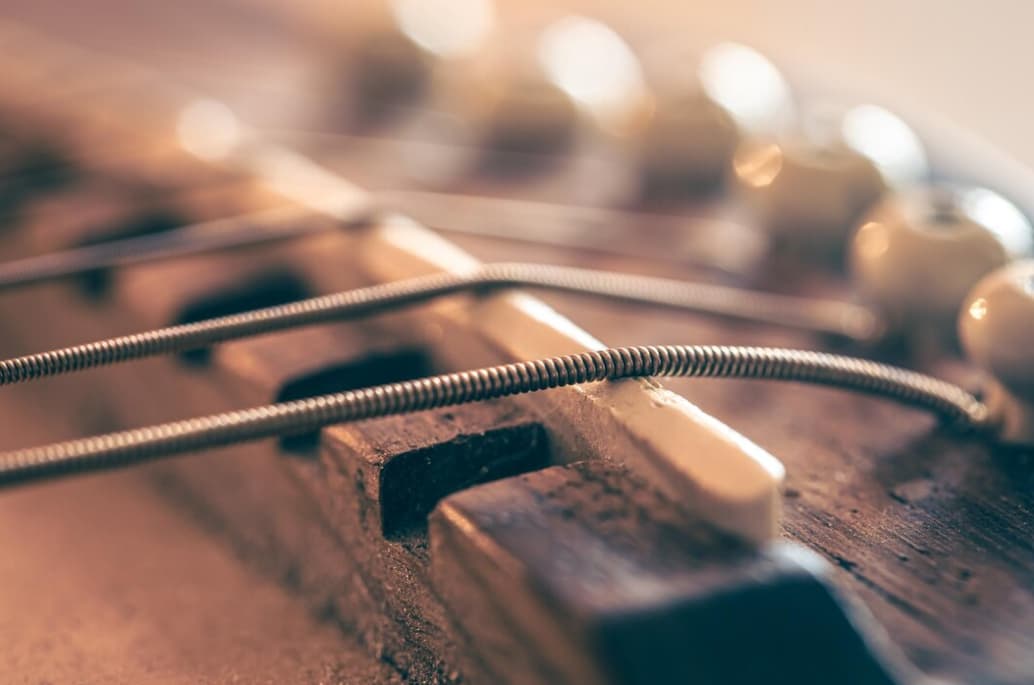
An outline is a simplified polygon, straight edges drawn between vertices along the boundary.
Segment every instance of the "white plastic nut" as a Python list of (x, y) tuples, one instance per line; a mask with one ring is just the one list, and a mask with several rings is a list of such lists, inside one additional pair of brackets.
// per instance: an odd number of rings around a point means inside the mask
[(855, 283), (861, 294), (880, 307), (893, 327), (925, 337), (942, 339), (952, 334), (959, 308), (967, 293), (980, 278), (1008, 261), (1007, 251), (993, 229), (970, 214), (962, 201), (967, 190), (941, 187), (925, 187), (888, 195), (865, 216), (849, 248), (849, 259)]
[(967, 357), (990, 375), (985, 398), (994, 416), (999, 422), (999, 435), (1002, 442), (1029, 445), (1034, 445), (1034, 259), (1015, 262), (984, 277), (972, 290), (963, 304), (959, 318), (959, 335)]
[(801, 138), (782, 141), (748, 140), (740, 146), (733, 159), (733, 172), (742, 196), (763, 226), (783, 241), (820, 249), (842, 246), (859, 215), (884, 192), (885, 184), (879, 171), (869, 159), (844, 145), (819, 145)]

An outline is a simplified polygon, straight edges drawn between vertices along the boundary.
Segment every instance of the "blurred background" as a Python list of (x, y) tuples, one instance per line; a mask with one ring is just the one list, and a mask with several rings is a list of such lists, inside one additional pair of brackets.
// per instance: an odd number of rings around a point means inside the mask
[[(567, 9), (589, 12), (616, 25), (662, 28), (666, 34), (699, 43), (717, 39), (742, 41), (761, 50), (792, 72), (830, 87), (860, 92), (895, 108), (936, 117), (984, 139), (1028, 165), (1034, 165), (1034, 137), (1028, 133), (1034, 97), (1026, 83), (1027, 72), (1034, 63), (1034, 46), (1028, 34), (1034, 22), (1034, 5), (1020, 0), (960, 0), (953, 2), (875, 0), (831, 3), (818, 0), (724, 0), (720, 2), (664, 2), (656, 0), (628, 3), (617, 0), (570, 0), (554, 3), (501, 0), (497, 3), (503, 23), (535, 14), (558, 15)], [(223, 80), (228, 72), (244, 73), (272, 83), (290, 81), (313, 53), (302, 37), (316, 33), (348, 32), (359, 28), (375, 3), (365, 0), (181, 0), (173, 3), (144, 0), (94, 0), (72, 3), (55, 0), (3, 0), (0, 13), (58, 32), (76, 41), (121, 56), (142, 59), (190, 81), (220, 89), (232, 86)]]

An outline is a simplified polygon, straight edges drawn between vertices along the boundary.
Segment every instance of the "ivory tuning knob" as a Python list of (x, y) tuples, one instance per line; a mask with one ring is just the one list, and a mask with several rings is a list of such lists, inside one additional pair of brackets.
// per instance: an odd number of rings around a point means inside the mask
[(438, 97), (439, 102), (457, 101), (462, 118), (473, 123), (481, 139), (511, 151), (555, 155), (573, 140), (580, 126), (591, 122), (597, 130), (609, 135), (625, 136), (651, 105), (638, 58), (620, 35), (604, 22), (585, 16), (570, 15), (544, 22), (535, 22), (507, 34), (506, 39), (490, 42), (458, 68), (448, 70), (440, 80), (446, 97)]
[(435, 75), (433, 100), (437, 108), (451, 115), (470, 131), (476, 143), (495, 150), (532, 155), (558, 152), (570, 142), (577, 127), (578, 115), (570, 98), (548, 79), (530, 55), (499, 47), (466, 59), (441, 64)]
[(981, 279), (965, 299), (958, 320), (959, 335), (965, 352), (969, 359), (989, 375), (984, 397), (998, 426), (999, 439), (1004, 443), (1034, 447), (1034, 260), (1021, 260), (999, 269)]
[(485, 42), (496, 26), (493, 0), (392, 0), (386, 3), (378, 2), (350, 16), (359, 20), (348, 28), (356, 34), (350, 56), (350, 72), (354, 74), (354, 88), (359, 112), (371, 117), (380, 116), (398, 105), (413, 101), (422, 96), (431, 83), (436, 65), (465, 57), (475, 53)]
[(431, 57), (394, 25), (387, 24), (378, 26), (358, 38), (353, 52), (349, 57), (353, 62), (352, 71), (357, 111), (372, 117), (383, 113), (393, 106), (414, 100), (424, 91), (429, 81), (431, 72)]
[(60, 188), (75, 180), (77, 173), (74, 165), (53, 142), (29, 135), (0, 136), (0, 177), (4, 178), (0, 186), (0, 212), (14, 210), (20, 207), (23, 201), (38, 194)]
[(643, 118), (642, 124), (630, 142), (633, 158), (639, 166), (646, 192), (690, 189), (711, 187), (722, 181), (740, 138), (739, 129), (729, 113), (699, 90), (687, 89), (657, 90)]
[[(927, 186), (887, 195), (864, 217), (849, 247), (849, 264), (858, 291), (882, 311), (890, 328), (899, 332), (912, 342), (941, 344), (952, 339), (958, 310), (968, 292), (980, 278), (1009, 261), (1011, 254), (1002, 238), (1003, 227), (995, 216), (983, 214), (973, 206), (972, 198), (985, 196), (991, 192), (983, 189), (938, 186)], [(1007, 204), (1000, 196), (990, 194)]]
[(781, 72), (765, 57), (749, 47), (731, 43), (718, 44), (701, 52), (686, 48), (682, 42), (645, 49), (643, 57), (645, 80), (650, 92), (644, 99), (631, 139), (632, 155), (638, 161), (647, 191), (658, 189), (663, 191), (712, 186), (726, 179), (730, 162), (743, 134), (771, 134), (784, 129), (794, 110), (789, 88)]
[(832, 255), (841, 251), (858, 217), (887, 189), (883, 177), (871, 160), (845, 145), (838, 143), (819, 144), (800, 136), (777, 139), (755, 139), (745, 141), (736, 152), (733, 161), (733, 172), (740, 196), (757, 221), (771, 234), (776, 244), (792, 251), (808, 254)]
[(433, 75), (431, 105), (437, 114), (435, 139), (453, 140), (455, 148), (467, 149), (469, 158), (464, 164), (478, 163), (480, 170), (493, 170), (514, 173), (534, 172), (561, 159), (574, 138), (579, 126), (579, 113), (573, 100), (549, 77), (538, 51), (542, 33), (540, 27), (527, 27), (507, 34), (505, 40), (486, 41), (476, 51), (460, 58), (438, 62)]
[(910, 125), (883, 107), (867, 104), (851, 106), (821, 101), (809, 101), (796, 124), (798, 133), (792, 136), (762, 137), (743, 146), (735, 158), (734, 172), (760, 222), (772, 232), (776, 242), (797, 252), (837, 255), (841, 253), (860, 215), (889, 188), (907, 187), (924, 181), (929, 176), (925, 147)]

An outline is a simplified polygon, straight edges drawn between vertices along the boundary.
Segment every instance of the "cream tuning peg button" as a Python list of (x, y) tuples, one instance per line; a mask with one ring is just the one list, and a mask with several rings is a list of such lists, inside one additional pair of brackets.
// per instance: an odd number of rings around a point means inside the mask
[(967, 211), (965, 199), (969, 190), (940, 187), (925, 187), (888, 195), (865, 216), (849, 247), (849, 262), (857, 290), (882, 310), (890, 326), (910, 337), (942, 341), (951, 336), (959, 307), (972, 286), (982, 277), (1008, 261), (1008, 254), (993, 227), (979, 220)]
[(925, 147), (919, 137), (909, 124), (892, 112), (879, 106), (865, 104), (849, 108), (839, 116), (839, 137), (849, 147), (872, 160), (890, 185), (900, 187), (922, 182), (929, 177), (929, 167)]
[(604, 22), (587, 16), (570, 15), (546, 24), (534, 39), (534, 50), (537, 63), (548, 81), (569, 97), (581, 114), (606, 136), (625, 137), (639, 125), (644, 113), (653, 110), (652, 96), (646, 86), (640, 58), (620, 34)]
[(381, 108), (417, 98), (430, 83), (436, 62), (460, 59), (477, 51), (495, 27), (494, 4), (489, 0), (392, 0), (361, 13), (351, 30), (358, 33), (351, 56), (356, 92), (361, 107), (374, 112)]
[(801, 115), (799, 125), (809, 140), (842, 145), (871, 160), (880, 171), (889, 186), (904, 187), (925, 181), (930, 174), (925, 148), (919, 137), (908, 123), (887, 109), (869, 104), (849, 106), (837, 102), (813, 101), (808, 102)]
[(492, 149), (533, 154), (552, 153), (570, 141), (578, 125), (578, 113), (570, 97), (548, 80), (533, 56), (513, 46), (495, 46), (467, 59), (444, 62), (437, 67), (434, 82), (434, 104), (436, 108), (456, 119), (471, 132), (476, 142)]
[(416, 98), (426, 88), (431, 72), (431, 64), (429, 56), (407, 36), (390, 26), (376, 27), (371, 32), (359, 37), (354, 53), (349, 57), (355, 62), (351, 69), (354, 80), (354, 86), (359, 107), (372, 113), (381, 108)]
[(700, 55), (696, 69), (696, 77), (707, 96), (728, 111), (741, 129), (750, 135), (760, 137), (786, 134), (791, 129), (797, 117), (797, 106), (786, 78), (775, 64), (761, 53), (745, 45), (727, 42), (711, 46)]
[(959, 333), (963, 347), (968, 357), (991, 376), (984, 397), (998, 425), (1001, 442), (1034, 446), (1034, 260), (1022, 260), (997, 270), (983, 278), (971, 291), (961, 309), (959, 320)]
[(760, 223), (780, 242), (806, 251), (827, 252), (841, 248), (860, 214), (880, 196), (886, 188), (882, 175), (869, 159), (846, 146), (838, 144), (820, 145), (801, 138), (780, 141), (748, 140), (741, 144), (733, 159), (733, 173), (742, 198)]
[(633, 138), (632, 146), (647, 185), (669, 187), (674, 184), (711, 185), (723, 179), (740, 137), (737, 126), (730, 114), (701, 91), (675, 92), (662, 92), (656, 96), (648, 114), (644, 116), (640, 131)]
[(643, 53), (642, 62), (650, 93), (643, 98), (630, 138), (631, 147), (649, 187), (658, 185), (664, 188), (680, 184), (701, 185), (723, 180), (743, 132), (757, 136), (776, 135), (786, 131), (795, 109), (788, 85), (779, 70), (765, 57), (749, 47), (732, 43), (716, 44), (702, 52), (680, 41), (649, 46)]
[(538, 73), (516, 73), (504, 81), (502, 87), (494, 88), (487, 84), (475, 98), (479, 100), (472, 109), (482, 118), (484, 138), (488, 144), (502, 150), (542, 154), (564, 146), (570, 141), (577, 127), (578, 116), (572, 101), (555, 86), (541, 78)]

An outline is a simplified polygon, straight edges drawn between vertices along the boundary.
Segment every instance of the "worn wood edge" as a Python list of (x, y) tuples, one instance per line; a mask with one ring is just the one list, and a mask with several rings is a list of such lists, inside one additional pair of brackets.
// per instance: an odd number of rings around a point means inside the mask
[[(578, 576), (578, 567), (549, 570), (525, 563), (521, 545), (550, 547), (544, 540), (515, 540), (508, 535), (507, 512), (545, 497), (556, 488), (549, 480), (568, 469), (584, 474), (633, 474), (596, 461), (543, 470), (518, 478), (530, 492), (514, 487), (512, 501), (499, 491), (499, 483), (485, 484), (442, 500), (430, 519), (432, 566), (448, 605), (470, 607), (462, 631), (487, 634), (485, 649), (492, 650), (505, 661), (514, 658), (508, 649), (528, 649), (530, 644), (557, 668), (574, 667), (563, 682), (612, 682), (595, 669), (606, 661), (606, 642), (598, 642), (606, 628), (637, 614), (646, 617), (659, 608), (688, 601), (706, 603), (739, 587), (760, 589), (774, 582), (810, 585), (810, 596), (823, 603), (825, 618), (817, 623), (804, 614), (793, 620), (812, 621), (809, 629), (821, 631), (828, 619), (837, 631), (828, 646), (843, 652), (826, 658), (842, 664), (845, 673), (861, 668), (857, 682), (927, 683), (864, 605), (833, 582), (833, 568), (816, 553), (798, 544), (779, 539), (752, 549), (718, 533), (707, 534), (708, 523), (694, 531), (688, 519), (678, 522), (688, 547), (673, 554), (654, 556), (663, 563), (654, 571), (664, 577), (672, 568), (683, 570), (659, 584), (650, 583), (651, 569), (645, 571), (645, 584), (626, 596), (605, 583), (593, 591), (594, 577), (568, 585), (562, 580), (566, 571)], [(583, 534), (607, 539), (606, 527), (620, 517), (601, 516), (594, 525), (591, 507), (600, 501), (593, 495), (580, 523), (556, 539), (562, 545)], [(650, 500), (649, 485), (631, 477), (621, 498), (631, 506)], [(589, 545), (594, 551), (579, 572), (591, 576), (594, 564), (607, 565), (605, 552)], [(657, 517), (653, 522), (672, 521), (676, 511), (647, 506)], [(546, 619), (550, 606), (566, 606), (570, 612), (566, 617)], [(511, 598), (501, 616), (492, 597), (507, 593)], [(528, 593), (524, 601), (516, 600), (516, 587)], [(527, 655), (511, 663), (511, 670), (527, 662)], [(494, 612), (487, 622), (502, 621), (493, 629), (481, 622)], [(585, 660), (586, 652), (597, 649), (597, 658)], [(539, 521), (530, 525), (530, 531), (546, 527)], [(806, 654), (809, 647), (805, 644), (792, 647)], [(503, 538), (494, 537), (493, 529), (503, 529)], [(540, 503), (546, 512), (557, 505)], [(554, 509), (548, 516), (565, 517)], [(872, 680), (880, 672), (886, 679)]]

